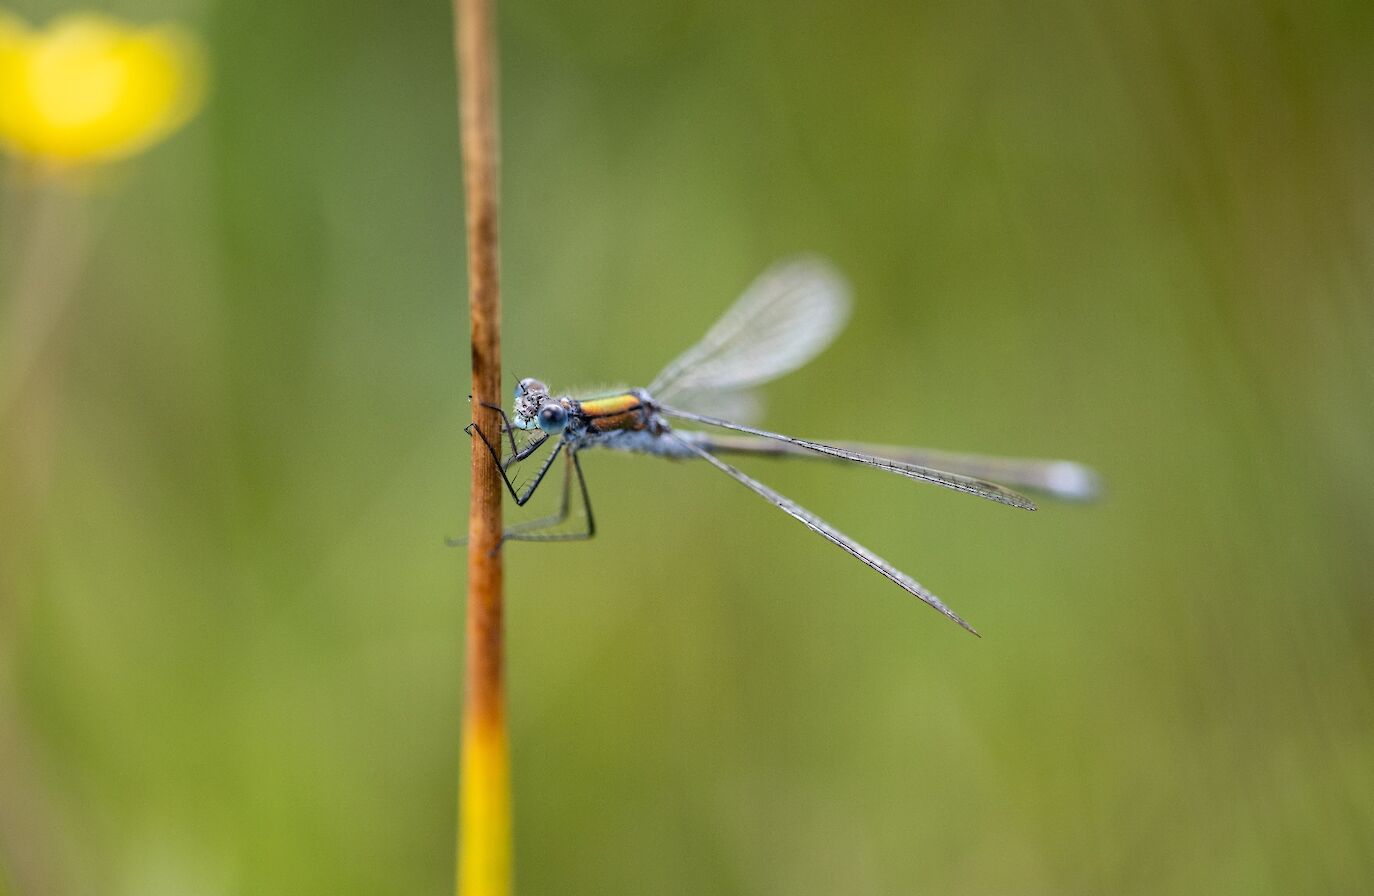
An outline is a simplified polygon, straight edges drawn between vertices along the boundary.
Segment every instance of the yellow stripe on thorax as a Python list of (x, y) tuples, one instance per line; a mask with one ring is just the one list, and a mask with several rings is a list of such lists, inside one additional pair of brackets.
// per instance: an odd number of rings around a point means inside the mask
[(591, 432), (609, 432), (615, 430), (639, 430), (646, 427), (649, 416), (640, 397), (633, 392), (593, 399), (578, 403)]
[(593, 399), (579, 402), (580, 408), (585, 415), (593, 418), (620, 414), (633, 410), (641, 404), (640, 398), (632, 392), (623, 394)]

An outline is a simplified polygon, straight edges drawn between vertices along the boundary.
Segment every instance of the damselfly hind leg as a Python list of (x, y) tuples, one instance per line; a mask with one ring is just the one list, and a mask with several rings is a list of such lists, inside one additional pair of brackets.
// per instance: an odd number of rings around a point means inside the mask
[[(595, 522), (587, 488), (576, 449), (569, 448), (566, 455), (565, 471), (559, 511), (553, 515), (513, 525), (504, 532), (504, 540), (549, 542), (554, 541), (574, 541), (591, 539), (595, 534)], [(567, 532), (551, 532), (571, 517), (571, 484), (575, 477), (581, 498), (585, 526), (579, 530)]]

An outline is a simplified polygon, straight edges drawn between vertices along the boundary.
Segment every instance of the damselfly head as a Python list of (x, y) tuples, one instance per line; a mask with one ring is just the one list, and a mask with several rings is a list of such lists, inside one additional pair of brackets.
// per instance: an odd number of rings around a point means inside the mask
[(523, 429), (542, 428), (542, 423), (536, 420), (542, 406), (550, 400), (547, 387), (543, 382), (533, 378), (524, 378), (517, 384), (514, 395), (514, 414), (513, 425)]

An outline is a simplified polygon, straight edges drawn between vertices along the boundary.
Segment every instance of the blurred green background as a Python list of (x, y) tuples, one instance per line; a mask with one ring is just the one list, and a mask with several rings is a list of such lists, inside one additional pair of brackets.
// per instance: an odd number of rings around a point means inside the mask
[[(560, 387), (649, 380), (775, 258), (803, 250), (829, 255), (854, 281), (857, 314), (837, 344), (807, 369), (770, 387), (769, 426), (802, 435), (1085, 460), (1107, 479), (1104, 502), (1024, 513), (859, 470), (758, 461), (745, 466), (926, 582), (985, 634), (973, 639), (707, 467), (611, 454), (585, 457), (601, 532), (593, 543), (508, 548), (509, 664), (519, 891), (523, 893), (783, 894), (1356, 893), (1374, 890), (1374, 100), (1374, 7), (1366, 2), (774, 2), (511, 2), (501, 4), (506, 370)], [(214, 92), (202, 116), (167, 143), (103, 176), (90, 199), (93, 245), (73, 304), (46, 356), (54, 390), (46, 466), (0, 469), (11, 495), (43, 476), (41, 503), (12, 503), (0, 520), (0, 888), (21, 894), (444, 893), (451, 887), (465, 557), (442, 542), (464, 529), (469, 442), (464, 254), (449, 7), (440, 2), (130, 2), (101, 5), (134, 21), (179, 20), (203, 33), (214, 59)], [(19, 1), (11, 9), (38, 22), (69, 6)]]

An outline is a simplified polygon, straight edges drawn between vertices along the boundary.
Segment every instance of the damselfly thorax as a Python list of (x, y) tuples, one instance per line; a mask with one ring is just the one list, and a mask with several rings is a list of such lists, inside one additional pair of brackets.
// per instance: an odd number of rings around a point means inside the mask
[(655, 435), (661, 434), (666, 425), (657, 414), (652, 401), (644, 390), (631, 390), (623, 394), (583, 400), (570, 400), (574, 411), (588, 434), (601, 434), (619, 431), (649, 431)]
[[(1096, 477), (1090, 469), (1070, 461), (1013, 459), (850, 443), (823, 443), (784, 435), (702, 412), (733, 400), (738, 407), (749, 390), (805, 364), (832, 341), (847, 319), (850, 303), (847, 285), (829, 265), (812, 258), (781, 264), (762, 275), (700, 342), (665, 368), (646, 389), (627, 389), (593, 397), (554, 396), (542, 381), (528, 377), (516, 386), (511, 416), (498, 407), (510, 453), (502, 459), (493, 440), (473, 425), (468, 429), (481, 439), (518, 506), (527, 503), (561, 454), (566, 465), (560, 510), (551, 516), (518, 524), (504, 534), (507, 540), (554, 541), (590, 538), (596, 532), (590, 501), (578, 455), (585, 448), (602, 447), (679, 459), (700, 459), (722, 471), (838, 547), (970, 631), (974, 629), (922, 585), (801, 506), (722, 460), (720, 454), (823, 458), (854, 463), (1028, 510), (1037, 509), (1030, 499), (992, 480), (1066, 500), (1087, 500), (1096, 493)], [(509, 473), (551, 441), (553, 445), (523, 489), (512, 483)], [(583, 526), (573, 531), (562, 530), (575, 513), (570, 493), (574, 483), (578, 486)], [(736, 432), (736, 436), (674, 427), (670, 419)], [(527, 437), (523, 446), (516, 441), (517, 432)]]

